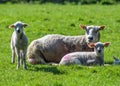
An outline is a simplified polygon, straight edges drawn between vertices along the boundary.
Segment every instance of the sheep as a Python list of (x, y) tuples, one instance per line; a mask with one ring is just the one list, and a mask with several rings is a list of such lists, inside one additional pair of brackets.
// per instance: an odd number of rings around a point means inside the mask
[(92, 52), (74, 52), (67, 54), (64, 56), (62, 58), (59, 64), (60, 65), (68, 65), (72, 64), (87, 65), (95, 65), (99, 64), (100, 65), (104, 65), (104, 47), (110, 46), (108, 45), (111, 43), (107, 42), (105, 43), (99, 42), (95, 43), (91, 43), (90, 42), (89, 47), (94, 48), (94, 51)]
[(28, 24), (20, 22), (21, 21), (19, 21), (15, 23), (10, 25), (9, 28), (14, 28), (14, 31), (11, 38), (11, 43), (12, 57), (12, 63), (15, 63), (15, 52), (17, 57), (18, 57), (18, 61), (17, 68), (18, 70), (20, 68), (20, 64), (23, 64), (24, 69), (27, 69), (26, 60), (26, 55), (28, 43), (28, 39), (24, 31), (23, 30), (24, 27), (28, 26)]
[(113, 64), (120, 64), (120, 61), (117, 57), (113, 56), (114, 62)]
[(92, 43), (94, 43), (99, 41), (100, 39), (100, 30), (102, 30), (106, 27), (104, 26), (96, 26), (90, 25), (92, 26), (81, 25), (80, 27), (84, 30), (86, 31), (86, 35), (76, 36), (68, 36), (56, 34), (53, 34), (47, 35), (43, 37), (32, 41), (28, 47), (27, 52), (27, 56), (29, 63), (34, 64), (43, 64), (51, 62), (58, 63), (59, 63), (62, 57), (66, 54), (71, 52), (80, 51), (93, 51), (93, 49), (88, 47), (88, 43), (94, 42)]

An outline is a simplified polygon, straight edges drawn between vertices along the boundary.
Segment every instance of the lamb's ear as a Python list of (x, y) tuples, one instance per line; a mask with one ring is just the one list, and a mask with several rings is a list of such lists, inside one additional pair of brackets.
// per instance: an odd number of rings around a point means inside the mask
[(27, 23), (23, 23), (23, 27), (25, 27), (29, 25)]
[(95, 46), (95, 44), (94, 43), (90, 43), (87, 45), (91, 48), (94, 48)]
[(105, 26), (101, 26), (100, 25), (99, 30), (101, 30), (105, 29)]
[(80, 26), (82, 29), (86, 29), (86, 26), (85, 25), (81, 25)]
[(8, 27), (10, 28), (15, 28), (15, 25), (13, 24)]
[(110, 44), (110, 42), (105, 42), (104, 45), (104, 47), (108, 47)]

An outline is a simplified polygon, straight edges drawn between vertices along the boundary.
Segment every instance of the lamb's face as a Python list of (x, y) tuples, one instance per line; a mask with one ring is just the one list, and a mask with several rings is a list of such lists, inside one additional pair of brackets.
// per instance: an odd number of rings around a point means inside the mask
[(9, 28), (14, 28), (16, 33), (19, 34), (23, 33), (23, 28), (29, 25), (25, 24), (27, 23), (23, 23), (19, 21), (9, 26)]
[(94, 48), (94, 52), (95, 52), (99, 55), (104, 53), (104, 47), (110, 46), (108, 45), (111, 43), (107, 42), (103, 43), (102, 42), (99, 42), (95, 43), (91, 43), (87, 45), (91, 48)]
[(106, 27), (104, 26), (96, 26), (90, 25), (92, 26), (87, 26), (81, 25), (82, 28), (86, 30), (86, 42), (89, 43), (93, 43), (98, 42), (100, 38), (100, 33), (98, 32)]
[(21, 23), (16, 23), (15, 26), (15, 31), (18, 35), (19, 34), (23, 33), (23, 24)]
[(96, 42), (94, 49), (96, 52), (96, 53), (100, 54), (104, 52), (104, 43), (98, 42), (97, 44)]

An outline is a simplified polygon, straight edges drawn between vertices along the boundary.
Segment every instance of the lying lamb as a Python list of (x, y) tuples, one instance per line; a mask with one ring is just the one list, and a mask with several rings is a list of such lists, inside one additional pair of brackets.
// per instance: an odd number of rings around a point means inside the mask
[(73, 52), (66, 55), (62, 58), (59, 64), (60, 65), (65, 65), (74, 64), (89, 65), (98, 65), (96, 64), (104, 65), (104, 47), (106, 47), (111, 43), (108, 42), (104, 43), (99, 42), (95, 43), (91, 43), (88, 45), (92, 48), (94, 48), (94, 52)]
[(24, 69), (27, 69), (26, 60), (26, 56), (28, 41), (28, 39), (24, 31), (23, 30), (24, 27), (28, 26), (28, 24), (20, 22), (20, 21), (17, 22), (9, 26), (9, 28), (14, 28), (14, 31), (12, 35), (11, 42), (12, 56), (12, 63), (15, 63), (15, 52), (18, 58), (18, 63), (17, 68), (20, 68), (20, 60), (22, 65), (23, 63)]
[(62, 57), (66, 54), (71, 52), (80, 51), (92, 51), (94, 50), (88, 47), (88, 43), (94, 42), (92, 43), (94, 43), (99, 41), (100, 39), (100, 30), (102, 30), (106, 27), (104, 26), (92, 26), (94, 25), (89, 26), (81, 25), (82, 26), (80, 27), (86, 31), (86, 35), (78, 36), (67, 36), (55, 34), (49, 35), (47, 35), (43, 37), (33, 41), (31, 43), (28, 47), (27, 54), (28, 61), (32, 64), (40, 64), (38, 63), (42, 64), (52, 62), (59, 63)]

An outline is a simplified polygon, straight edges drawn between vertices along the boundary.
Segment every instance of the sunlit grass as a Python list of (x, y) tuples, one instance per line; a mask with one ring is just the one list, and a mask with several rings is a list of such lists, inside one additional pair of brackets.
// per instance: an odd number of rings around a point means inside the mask
[(12, 64), (11, 62), (11, 58), (10, 41), (13, 30), (8, 28), (9, 25), (17, 21), (22, 21), (28, 23), (29, 25), (25, 30), (26, 33), (29, 39), (29, 43), (33, 40), (41, 37), (47, 34), (54, 34), (75, 35), (79, 35), (84, 34), (84, 30), (80, 29), (79, 26), (80, 24), (91, 25), (104, 25), (106, 26), (105, 30), (101, 31), (101, 41), (104, 42), (111, 42), (111, 45), (107, 48), (105, 48), (105, 62), (108, 63), (112, 63), (113, 61), (112, 56), (114, 55), (118, 57), (120, 57), (119, 51), (120, 51), (119, 45), (120, 41), (119, 32), (120, 34), (120, 5), (105, 6), (99, 5), (59, 5), (47, 4), (43, 5), (21, 4), (15, 5), (8, 4), (4, 5), (0, 5), (0, 46), (0, 86), (119, 86), (120, 81), (119, 76), (120, 78), (120, 72), (119, 74), (120, 69), (119, 66), (113, 65), (104, 67), (96, 66), (91, 68), (83, 66), (76, 66), (78, 65), (70, 66), (62, 66), (38, 65), (32, 65), (28, 63), (28, 70), (24, 71), (22, 67), (18, 70), (16, 68), (16, 64), (18, 63)]

